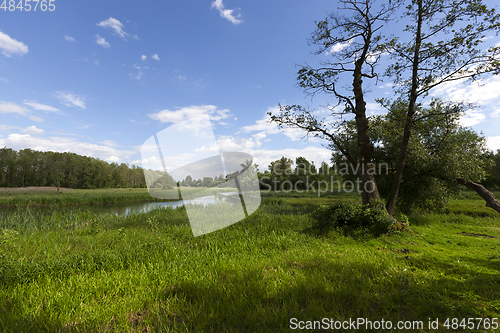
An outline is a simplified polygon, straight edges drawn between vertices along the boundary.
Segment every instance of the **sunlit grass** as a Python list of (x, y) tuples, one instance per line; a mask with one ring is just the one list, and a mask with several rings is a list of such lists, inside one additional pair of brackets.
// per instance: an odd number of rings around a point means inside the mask
[(227, 228), (196, 238), (192, 236), (185, 209), (162, 209), (125, 217), (55, 209), (47, 215), (21, 211), (16, 215), (0, 216), (0, 332), (67, 332), (72, 331), (149, 332), (268, 332), (289, 331), (290, 319), (307, 320), (363, 318), (374, 320), (422, 320), (427, 324), (428, 318), (500, 317), (500, 258), (498, 252), (500, 236), (500, 217), (453, 213), (423, 215), (429, 221), (417, 224), (416, 216), (409, 218), (413, 231), (376, 238), (368, 236), (354, 239), (342, 236), (334, 231), (321, 236), (308, 232), (312, 222), (310, 214), (318, 205), (332, 199), (305, 198), (268, 198), (252, 216)]

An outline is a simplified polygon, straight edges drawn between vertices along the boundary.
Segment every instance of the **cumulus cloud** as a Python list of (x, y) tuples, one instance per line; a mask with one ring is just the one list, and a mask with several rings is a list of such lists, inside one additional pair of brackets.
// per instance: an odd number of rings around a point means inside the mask
[(103, 46), (105, 48), (109, 48), (110, 46), (111, 45), (107, 42), (106, 42), (105, 38), (103, 38), (98, 35), (96, 35), (96, 43), (99, 45)]
[(54, 95), (55, 97), (59, 99), (61, 103), (67, 106), (73, 106), (78, 107), (82, 109), (85, 109), (85, 98), (77, 95), (73, 93), (69, 92), (56, 91)]
[(199, 117), (197, 116), (208, 114), (211, 120), (215, 121), (219, 121), (226, 118), (230, 116), (230, 111), (227, 109), (218, 110), (216, 106), (212, 105), (205, 105), (197, 106), (193, 105), (193, 106), (184, 107), (177, 110), (172, 111), (167, 109), (160, 111), (156, 113), (148, 114), (149, 118), (159, 121), (163, 123), (178, 123), (189, 119)]
[(26, 105), (30, 106), (32, 109), (46, 112), (61, 113), (62, 113), (60, 110), (51, 106), (35, 102), (25, 100), (23, 103)]
[(235, 10), (230, 9), (226, 9), (224, 5), (222, 0), (216, 0), (212, 2), (211, 7), (212, 8), (216, 8), (219, 12), (221, 16), (222, 17), (226, 19), (232, 23), (236, 25), (243, 22), (240, 18), (241, 14), (234, 15)]
[(223, 135), (217, 138), (217, 144), (221, 151), (245, 151), (258, 148), (262, 145), (261, 139), (263, 138), (260, 136), (254, 136), (250, 138), (240, 138), (229, 136)]
[(96, 24), (99, 26), (106, 28), (111, 28), (115, 33), (116, 34), (123, 38), (127, 35), (128, 35), (123, 29), (123, 24), (118, 20), (112, 17), (111, 17), (107, 19)]
[(28, 51), (28, 46), (27, 46), (23, 43), (12, 38), (6, 34), (0, 31), (0, 50), (3, 55), (7, 57), (11, 57), (13, 55), (23, 55), (27, 53)]
[(22, 129), (23, 133), (34, 135), (41, 135), (45, 134), (44, 130), (42, 129), (40, 129), (33, 125), (26, 128)]
[(500, 150), (500, 136), (495, 136), (491, 137), (488, 137), (487, 140), (487, 147), (492, 150), (495, 151)]
[(160, 59), (158, 55), (159, 54), (154, 54), (150, 57), (153, 59), (157, 61), (160, 61)]
[(146, 55), (142, 55), (141, 58), (142, 62), (143, 61), (147, 59), (147, 56)]
[(64, 38), (65, 40), (71, 42), (75, 42), (75, 38), (74, 38), (70, 36), (65, 35)]

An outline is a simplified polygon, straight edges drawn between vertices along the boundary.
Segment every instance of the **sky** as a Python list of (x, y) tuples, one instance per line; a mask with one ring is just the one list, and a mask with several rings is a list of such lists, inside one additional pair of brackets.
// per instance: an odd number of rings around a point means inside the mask
[[(315, 47), (308, 45), (308, 39), (315, 28), (315, 22), (323, 19), (339, 6), (335, 1), (319, 0), (301, 1), (297, 0), (251, 1), (232, 0), (160, 1), (100, 0), (72, 1), (52, 0), (50, 10), (0, 10), (0, 146), (19, 150), (27, 148), (44, 151), (72, 152), (112, 162), (141, 165), (141, 146), (157, 132), (193, 117), (210, 116), (217, 145), (224, 151), (241, 151), (251, 154), (261, 170), (266, 169), (270, 162), (284, 156), (294, 159), (302, 155), (318, 165), (324, 160), (328, 161), (331, 155), (321, 140), (304, 138), (304, 133), (293, 129), (281, 130), (268, 122), (267, 112), (278, 110), (278, 104), (298, 104), (318, 108), (335, 101), (331, 96), (319, 95), (312, 100), (297, 86), (295, 80), (298, 66), (307, 63), (313, 65), (328, 59), (328, 55), (314, 55)], [(500, 77), (487, 77), (479, 83), (456, 82), (436, 89), (432, 96), (475, 102), (480, 107), (467, 113), (462, 122), (488, 138), (488, 147), (493, 150), (500, 149)], [(377, 97), (391, 97), (391, 81), (386, 77), (382, 83), (368, 82), (366, 95), (368, 114), (377, 114), (384, 111), (374, 102)], [(494, 45), (500, 42), (500, 36), (488, 36), (485, 44)], [(182, 145), (183, 138), (173, 139), (171, 145)], [(486, 1), (491, 7), (495, 1)]]

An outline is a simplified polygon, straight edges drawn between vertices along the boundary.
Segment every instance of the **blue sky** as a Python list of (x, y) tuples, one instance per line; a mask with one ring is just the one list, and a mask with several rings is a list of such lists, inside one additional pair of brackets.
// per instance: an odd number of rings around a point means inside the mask
[[(179, 121), (204, 114), (211, 115), (216, 140), (224, 151), (248, 151), (263, 170), (272, 161), (284, 155), (292, 158), (304, 156), (318, 163), (329, 158), (330, 154), (318, 140), (301, 140), (302, 134), (294, 130), (278, 131), (275, 125), (266, 122), (266, 111), (275, 110), (278, 104), (304, 104), (319, 107), (334, 99), (319, 95), (312, 101), (295, 84), (296, 64), (316, 64), (327, 55), (311, 55), (315, 48), (306, 42), (315, 27), (315, 22), (337, 8), (335, 1), (318, 0), (308, 1), (289, 0), (263, 1), (218, 0), (214, 1), (66, 1), (56, 0), (54, 11), (11, 11), (0, 10), (0, 145), (18, 150), (28, 148), (39, 150), (68, 151), (99, 158), (111, 162), (140, 164), (140, 149), (142, 144), (155, 133)], [(500, 119), (500, 79), (493, 77), (483, 80), (482, 85), (457, 83), (439, 88), (434, 94), (447, 98), (468, 99), (484, 107), (467, 115), (463, 123), (485, 133), (490, 149), (500, 149), (500, 132), (497, 125)], [(367, 95), (369, 114), (382, 111), (373, 101), (377, 97), (390, 96), (390, 85), (387, 79), (384, 83), (372, 84)], [(492, 37), (486, 43), (495, 44), (499, 42), (498, 37)]]

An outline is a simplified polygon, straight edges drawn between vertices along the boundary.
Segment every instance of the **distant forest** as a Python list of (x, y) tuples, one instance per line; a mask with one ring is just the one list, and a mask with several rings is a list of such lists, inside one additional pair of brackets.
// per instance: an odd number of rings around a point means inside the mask
[[(5, 147), (0, 149), (0, 187), (56, 186), (79, 189), (112, 188), (147, 188), (143, 168), (133, 165), (111, 163), (92, 157), (83, 156), (73, 153), (42, 152), (29, 149), (25, 149), (18, 151)], [(307, 182), (330, 181), (332, 175), (336, 179), (351, 179), (353, 175), (340, 175), (330, 171), (336, 169), (324, 162), (318, 169), (309, 161), (302, 156), (295, 160), (296, 168), (292, 168), (295, 162), (284, 156), (280, 159), (272, 162), (264, 172), (258, 172), (261, 189), (281, 189), (285, 183), (300, 183), (299, 188), (307, 187)], [(495, 188), (500, 188), (500, 149), (496, 154), (492, 153), (488, 156), (492, 163), (489, 168), (486, 179), (482, 181), (483, 185)], [(196, 181), (190, 175), (179, 184), (186, 186), (214, 186), (223, 182), (223, 177), (213, 179), (208, 177)], [(159, 173), (163, 176), (151, 186), (172, 188), (177, 184), (168, 174), (164, 175), (162, 171), (148, 170), (147, 175), (155, 179), (160, 178), (155, 174)], [(333, 163), (339, 163), (332, 158)]]
[(58, 186), (79, 189), (112, 188), (135, 188), (146, 187), (143, 169), (133, 164), (131, 168), (126, 164), (109, 163), (99, 159), (80, 155), (73, 153), (43, 152), (30, 149), (25, 149), (18, 151), (5, 147), (0, 150), (0, 187), (54, 186)]

